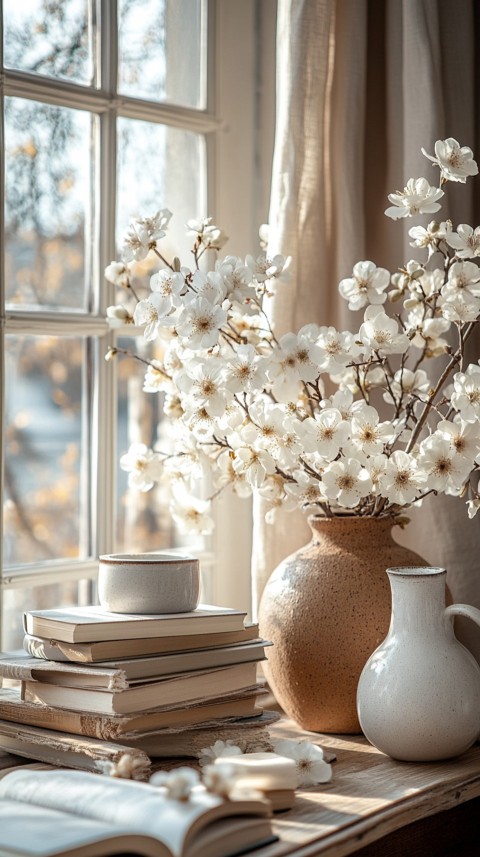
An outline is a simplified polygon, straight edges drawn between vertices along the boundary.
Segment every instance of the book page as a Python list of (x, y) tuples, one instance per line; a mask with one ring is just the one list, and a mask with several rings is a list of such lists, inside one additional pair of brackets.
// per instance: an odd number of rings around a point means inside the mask
[(58, 810), (47, 809), (4, 799), (0, 804), (0, 854), (11, 853), (12, 857), (17, 854), (23, 857), (40, 857), (67, 852), (72, 855), (94, 855), (98, 857), (102, 855), (123, 853), (127, 851), (144, 855), (148, 857), (170, 857), (169, 852), (156, 840), (136, 835), (133, 839), (117, 831), (109, 824), (90, 819), (71, 816)]
[(261, 802), (225, 802), (216, 796), (209, 793), (201, 786), (195, 789), (190, 800), (182, 802), (165, 798), (161, 791), (145, 783), (117, 779), (75, 771), (60, 771), (36, 772), (17, 770), (6, 776), (0, 783), (0, 799), (14, 800), (111, 825), (117, 831), (129, 831), (150, 835), (165, 843), (175, 857), (180, 857), (184, 840), (189, 829), (193, 827), (199, 829), (212, 817), (240, 813), (242, 809), (262, 815), (265, 811)]

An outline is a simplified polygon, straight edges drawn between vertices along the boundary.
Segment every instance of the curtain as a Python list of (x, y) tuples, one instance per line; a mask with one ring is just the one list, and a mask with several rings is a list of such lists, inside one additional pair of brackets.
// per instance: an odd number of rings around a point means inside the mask
[[(339, 280), (350, 275), (356, 261), (369, 259), (393, 272), (411, 258), (424, 259), (424, 252), (410, 248), (408, 230), (414, 221), (393, 222), (384, 216), (388, 193), (403, 187), (409, 177), (424, 176), (436, 185), (439, 171), (422, 156), (421, 147), (432, 153), (435, 141), (450, 136), (471, 147), (480, 161), (480, 11), (474, 0), (372, 0), (279, 0), (277, 54), (277, 118), (270, 213), (270, 251), (292, 255), (292, 279), (269, 302), (268, 310), (278, 335), (312, 321), (351, 330), (361, 322), (360, 314), (351, 314), (337, 291)], [(480, 541), (480, 515), (470, 521), (461, 499), (438, 496), (412, 514), (412, 522), (399, 539), (422, 554), (431, 565), (446, 566), (453, 599), (480, 606), (480, 570), (477, 566)], [(280, 513), (273, 526), (265, 523), (262, 501), (255, 501), (253, 572), (257, 599), (269, 575), (280, 560), (306, 542), (310, 534), (304, 516)], [(443, 209), (454, 222), (480, 223), (479, 178), (460, 185), (447, 184)], [(480, 630), (466, 625), (459, 630), (464, 640), (480, 657)], [(478, 337), (468, 359), (476, 360), (480, 354)]]

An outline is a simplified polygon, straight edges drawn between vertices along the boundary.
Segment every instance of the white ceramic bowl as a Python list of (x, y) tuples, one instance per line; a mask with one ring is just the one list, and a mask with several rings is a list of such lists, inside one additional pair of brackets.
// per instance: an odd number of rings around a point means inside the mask
[(193, 557), (166, 553), (157, 554), (114, 554), (99, 556), (98, 594), (100, 603), (105, 610), (117, 613), (151, 614), (191, 612), (198, 605), (200, 584), (199, 560)]

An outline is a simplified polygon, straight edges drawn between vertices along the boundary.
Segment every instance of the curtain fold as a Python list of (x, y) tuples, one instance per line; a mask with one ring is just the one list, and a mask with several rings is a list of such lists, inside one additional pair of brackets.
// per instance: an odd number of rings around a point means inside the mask
[[(268, 310), (278, 335), (307, 323), (332, 324), (341, 329), (351, 329), (361, 322), (360, 314), (352, 314), (337, 292), (338, 281), (349, 275), (358, 260), (369, 259), (393, 272), (418, 253), (409, 246), (408, 230), (412, 222), (393, 222), (384, 216), (388, 193), (403, 186), (409, 177), (425, 176), (433, 185), (437, 178), (436, 170), (421, 153), (421, 147), (432, 153), (435, 140), (451, 136), (472, 148), (480, 161), (479, 10), (475, 0), (456, 0), (454, 12), (448, 0), (279, 0), (277, 56), (277, 119), (270, 213), (270, 251), (292, 255), (292, 280), (270, 300)], [(463, 501), (440, 495), (411, 514), (412, 523), (401, 537), (432, 564), (446, 566), (453, 598), (480, 606), (480, 570), (476, 570), (480, 531), (480, 516), (469, 521)], [(280, 512), (274, 525), (265, 524), (263, 503), (256, 500), (253, 557), (254, 588), (259, 599), (266, 580), (279, 561), (308, 540), (305, 515)], [(444, 210), (456, 222), (478, 225), (480, 218), (479, 181), (474, 179), (461, 186), (447, 185)], [(480, 631), (462, 627), (463, 640), (480, 656)], [(479, 359), (479, 338), (471, 347), (469, 360)]]

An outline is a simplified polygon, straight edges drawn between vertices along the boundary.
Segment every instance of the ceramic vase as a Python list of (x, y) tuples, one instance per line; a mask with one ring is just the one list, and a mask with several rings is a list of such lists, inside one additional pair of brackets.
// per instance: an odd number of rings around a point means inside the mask
[(358, 686), (358, 709), (361, 726), (368, 740), (379, 749), (396, 759), (407, 761), (433, 761), (455, 757), (469, 748), (480, 735), (480, 667), (474, 657), (455, 637), (451, 618), (457, 614), (469, 617), (480, 625), (480, 610), (467, 605), (455, 604), (445, 607), (445, 570), (438, 568), (388, 568), (392, 597), (392, 613), (389, 631), (384, 641), (371, 656), (364, 668)]
[(329, 733), (357, 733), (361, 731), (356, 708), (356, 690), (361, 671), (370, 655), (387, 633), (390, 619), (391, 599), (386, 570), (390, 566), (426, 565), (422, 558), (393, 540), (391, 533), (394, 520), (386, 518), (343, 516), (324, 518), (312, 516), (308, 519), (313, 534), (310, 543), (284, 560), (273, 573), (266, 585), (259, 608), (260, 633), (275, 644), (269, 650), (265, 669), (268, 680), (277, 700), (285, 712), (304, 729)]

